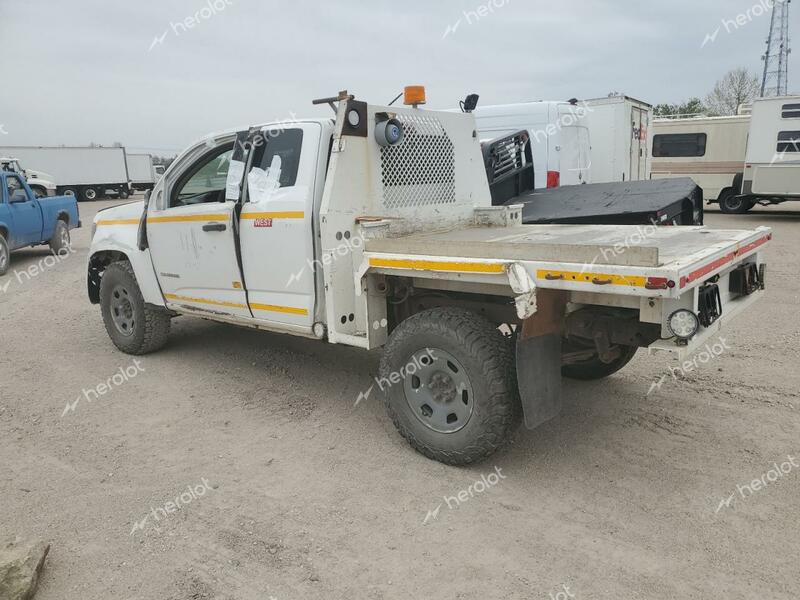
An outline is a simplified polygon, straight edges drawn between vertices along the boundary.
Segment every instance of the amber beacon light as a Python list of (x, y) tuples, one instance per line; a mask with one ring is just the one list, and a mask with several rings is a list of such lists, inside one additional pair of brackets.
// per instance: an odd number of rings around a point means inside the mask
[(404, 89), (404, 104), (414, 106), (420, 105), (426, 103), (426, 94), (424, 86), (414, 85), (416, 86), (406, 86)]

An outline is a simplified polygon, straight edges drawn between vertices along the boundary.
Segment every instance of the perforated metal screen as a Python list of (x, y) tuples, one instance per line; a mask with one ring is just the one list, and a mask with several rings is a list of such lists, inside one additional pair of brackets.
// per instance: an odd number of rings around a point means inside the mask
[(440, 122), (433, 116), (400, 114), (396, 117), (400, 122), (404, 131), (404, 141), (397, 146), (381, 148), (381, 159), (384, 207), (392, 209), (396, 209), (452, 203), (456, 202), (454, 145)]

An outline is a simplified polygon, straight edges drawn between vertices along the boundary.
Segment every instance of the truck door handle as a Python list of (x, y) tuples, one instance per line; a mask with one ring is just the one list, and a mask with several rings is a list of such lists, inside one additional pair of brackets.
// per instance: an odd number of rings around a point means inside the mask
[(202, 230), (208, 232), (219, 232), (226, 231), (227, 227), (225, 223), (211, 223), (203, 225)]

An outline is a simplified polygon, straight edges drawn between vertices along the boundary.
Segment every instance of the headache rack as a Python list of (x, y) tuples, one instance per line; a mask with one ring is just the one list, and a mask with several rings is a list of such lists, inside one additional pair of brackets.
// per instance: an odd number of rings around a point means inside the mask
[(523, 193), (534, 189), (534, 168), (529, 133), (523, 130), (502, 138), (483, 143), (482, 147), (483, 157), (493, 205), (498, 206)]

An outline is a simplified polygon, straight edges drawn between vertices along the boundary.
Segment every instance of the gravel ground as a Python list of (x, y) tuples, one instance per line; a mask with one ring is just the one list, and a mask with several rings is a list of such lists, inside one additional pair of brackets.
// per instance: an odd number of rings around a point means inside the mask
[[(96, 210), (116, 202), (81, 204), (84, 228), (73, 233), (76, 255), (47, 267), (45, 248), (14, 253), (11, 272), (0, 281), (0, 535), (49, 540), (52, 546), (37, 600), (332, 599), (465, 599), (747, 598), (794, 599), (800, 596), (798, 509), (800, 466), (800, 277), (800, 207), (760, 209), (742, 217), (708, 213), (708, 225), (726, 228), (774, 226), (775, 242), (768, 248), (769, 286), (768, 296), (722, 333), (730, 350), (680, 377), (670, 375), (665, 357), (640, 354), (623, 372), (597, 383), (566, 382), (564, 414), (535, 432), (520, 431), (509, 449), (473, 469), (452, 469), (419, 456), (398, 436), (375, 395), (353, 406), (377, 373), (378, 355), (301, 339), (244, 330), (188, 318), (177, 319), (168, 348), (137, 363), (114, 348), (104, 331), (99, 309), (86, 300), (85, 269), (91, 220)], [(44, 272), (29, 280), (14, 273), (41, 264)], [(83, 393), (105, 383), (109, 389), (89, 402)]]

